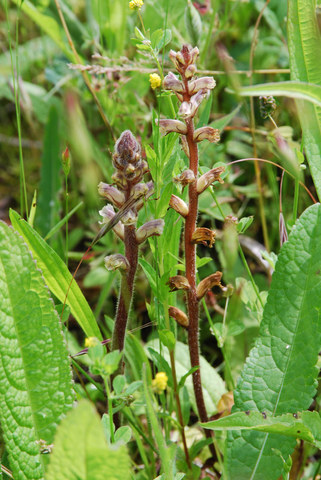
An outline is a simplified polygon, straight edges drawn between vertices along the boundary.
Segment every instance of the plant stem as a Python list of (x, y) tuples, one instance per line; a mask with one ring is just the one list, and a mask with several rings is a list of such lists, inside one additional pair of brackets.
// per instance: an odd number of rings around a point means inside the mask
[(125, 228), (124, 244), (125, 242), (125, 255), (129, 263), (129, 268), (127, 273), (122, 275), (121, 285), (116, 318), (113, 332), (112, 345), (112, 350), (118, 349), (122, 351), (124, 347), (126, 329), (132, 297), (134, 280), (137, 268), (138, 258), (138, 245), (136, 239), (135, 226), (131, 225), (127, 225)]
[(111, 391), (108, 384), (108, 379), (104, 377), (104, 381), (106, 390), (107, 397), (108, 413), (109, 421), (110, 433), (111, 443), (115, 443), (114, 432), (113, 413), (112, 405), (111, 392)]

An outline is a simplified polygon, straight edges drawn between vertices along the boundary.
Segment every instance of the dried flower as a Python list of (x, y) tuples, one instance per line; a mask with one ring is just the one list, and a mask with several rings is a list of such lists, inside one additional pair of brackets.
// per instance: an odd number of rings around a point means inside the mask
[(187, 133), (187, 129), (186, 124), (178, 120), (168, 119), (156, 119), (156, 123), (157, 125), (158, 123), (161, 134), (165, 136), (166, 135), (171, 132), (183, 134), (185, 135)]
[(175, 195), (171, 195), (169, 206), (182, 216), (185, 217), (188, 215), (189, 211), (189, 209), (186, 203), (180, 198)]
[(167, 90), (172, 90), (173, 92), (182, 93), (185, 91), (184, 84), (178, 78), (178, 77), (171, 72), (169, 72), (167, 76), (164, 79), (164, 88)]
[(169, 316), (175, 319), (178, 324), (186, 328), (189, 326), (189, 321), (187, 316), (183, 311), (176, 307), (172, 306), (170, 306), (168, 310), (168, 312)]
[(219, 130), (208, 126), (204, 126), (195, 130), (193, 138), (194, 142), (200, 142), (206, 139), (207, 140), (212, 143), (217, 143), (220, 139)]
[(175, 183), (179, 183), (184, 187), (195, 181), (195, 176), (192, 170), (190, 169), (188, 169), (184, 171), (178, 176), (173, 179)]
[(199, 227), (201, 228), (196, 228), (192, 236), (192, 243), (199, 244), (203, 244), (204, 246), (208, 246), (211, 248), (215, 242), (216, 232), (207, 228), (203, 227)]
[(220, 285), (222, 274), (221, 272), (217, 271), (217, 272), (211, 275), (210, 275), (201, 281), (197, 287), (196, 291), (197, 299), (199, 300), (204, 297), (207, 292), (212, 288), (215, 286)]
[(114, 255), (106, 256), (104, 259), (105, 266), (107, 270), (112, 271), (119, 269), (125, 271), (127, 271), (129, 267), (129, 263), (127, 259), (123, 255), (119, 254), (112, 254)]
[(140, 10), (144, 4), (144, 1), (142, 0), (131, 0), (129, 3), (129, 8), (132, 10)]
[(158, 394), (161, 394), (167, 387), (168, 378), (165, 372), (158, 372), (155, 376), (155, 377), (152, 381), (152, 387), (154, 391)]
[(125, 196), (123, 192), (120, 191), (116, 188), (108, 184), (101, 182), (100, 182), (98, 186), (98, 190), (99, 194), (107, 199), (113, 203), (116, 207), (120, 207), (124, 204), (125, 200)]
[(197, 191), (199, 194), (203, 192), (205, 190), (215, 181), (219, 181), (220, 183), (224, 183), (220, 176), (225, 170), (225, 167), (221, 166), (220, 167), (216, 167), (210, 170), (201, 176), (197, 181)]
[(149, 75), (149, 81), (152, 89), (154, 90), (159, 87), (161, 86), (161, 77), (156, 73), (154, 73)]
[(201, 77), (199, 78), (194, 80), (190, 80), (188, 83), (188, 89), (190, 94), (194, 94), (198, 92), (198, 91), (202, 89), (209, 90), (213, 89), (216, 85), (216, 83), (213, 77)]
[(136, 239), (138, 244), (139, 244), (143, 243), (146, 239), (152, 236), (159, 236), (163, 233), (164, 225), (164, 220), (160, 219), (156, 219), (148, 222), (143, 225), (137, 230), (136, 235)]
[(186, 277), (185, 277), (181, 275), (175, 275), (177, 276), (170, 277), (168, 282), (167, 283), (169, 286), (170, 292), (176, 291), (179, 290), (188, 290), (190, 289), (190, 285)]

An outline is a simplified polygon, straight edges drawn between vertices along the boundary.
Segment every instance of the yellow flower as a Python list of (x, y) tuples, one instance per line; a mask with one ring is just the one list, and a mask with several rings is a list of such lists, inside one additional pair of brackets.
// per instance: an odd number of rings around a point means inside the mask
[(155, 73), (151, 74), (150, 73), (149, 79), (151, 86), (152, 89), (154, 90), (160, 86), (161, 84), (161, 79), (159, 75)]
[(158, 372), (155, 376), (155, 377), (152, 381), (152, 387), (155, 392), (159, 394), (160, 394), (166, 389), (167, 385), (168, 378), (165, 372)]
[(92, 347), (98, 344), (99, 344), (99, 340), (95, 337), (87, 337), (85, 340), (85, 347), (88, 348)]
[(129, 6), (131, 10), (135, 10), (136, 9), (140, 10), (144, 4), (144, 1), (142, 0), (133, 0), (129, 2)]

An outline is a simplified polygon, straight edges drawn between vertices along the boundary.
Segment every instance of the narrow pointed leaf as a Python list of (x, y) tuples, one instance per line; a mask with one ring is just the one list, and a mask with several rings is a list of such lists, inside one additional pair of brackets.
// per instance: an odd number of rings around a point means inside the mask
[[(320, 61), (321, 47), (321, 38), (316, 15), (316, 0), (292, 0), (288, 2), (288, 41), (291, 72), (291, 79), (296, 81), (307, 82), (321, 86), (321, 65)], [(297, 103), (299, 116), (303, 133), (304, 146), (311, 172), (319, 198), (321, 200), (321, 107), (314, 104), (303, 104), (299, 100)]]
[[(288, 240), (283, 246), (278, 258), (262, 320), (259, 337), (248, 358), (235, 392), (235, 404), (234, 411), (256, 411), (276, 416), (285, 413), (294, 413), (309, 408), (316, 391), (318, 369), (316, 365), (321, 345), (321, 224), (321, 205), (317, 204), (308, 208), (302, 215), (293, 228)], [(282, 472), (283, 464), (281, 458), (273, 453), (273, 449), (279, 450), (285, 460), (291, 454), (296, 441), (285, 436), (268, 433), (239, 431), (228, 433), (226, 462), (229, 479), (248, 480), (277, 480)]]
[[(10, 219), (15, 229), (21, 234), (31, 250), (33, 254), (49, 288), (56, 297), (63, 303), (65, 299), (72, 277), (68, 269), (62, 260), (52, 248), (21, 218), (17, 212), (10, 210)], [(102, 340), (101, 334), (92, 311), (78, 286), (77, 282), (73, 279), (67, 298), (66, 303), (70, 308), (72, 314), (76, 319), (83, 330), (88, 337), (95, 336)]]
[(55, 446), (45, 478), (49, 480), (127, 480), (131, 479), (130, 470), (130, 460), (124, 445), (116, 450), (107, 445), (99, 417), (92, 405), (88, 401), (82, 400), (76, 408), (69, 412), (66, 418), (62, 421), (55, 438)]
[(36, 442), (42, 439), (47, 445), (52, 443), (57, 425), (66, 411), (71, 408), (73, 397), (71, 374), (66, 347), (63, 340), (59, 319), (41, 273), (21, 237), (1, 221), (0, 226), (0, 404), (0, 417), (3, 434), (9, 455), (10, 464), (15, 480), (37, 480), (43, 478), (45, 456), (40, 454), (39, 446)]

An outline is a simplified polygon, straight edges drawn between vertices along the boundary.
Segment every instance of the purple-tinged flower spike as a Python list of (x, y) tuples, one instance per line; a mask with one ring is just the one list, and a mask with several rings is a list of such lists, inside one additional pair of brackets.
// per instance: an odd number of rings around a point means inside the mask
[(171, 195), (169, 206), (175, 210), (178, 213), (185, 218), (188, 214), (189, 213), (189, 209), (186, 203), (180, 198), (175, 195)]
[(199, 54), (199, 51), (197, 47), (192, 48), (185, 44), (180, 51), (176, 52), (172, 50), (169, 53), (169, 57), (174, 64), (179, 73), (183, 73), (190, 65), (194, 64)]
[(212, 169), (201, 176), (197, 181), (197, 193), (200, 194), (205, 190), (215, 181), (219, 181), (220, 184), (224, 183), (224, 182), (220, 177), (221, 174), (225, 171), (225, 167), (221, 166)]
[(188, 169), (184, 171), (178, 176), (173, 179), (175, 183), (179, 183), (184, 187), (195, 181), (195, 176), (192, 170), (190, 169)]
[(178, 133), (185, 135), (187, 133), (187, 129), (186, 124), (178, 120), (168, 119), (156, 119), (156, 123), (157, 125), (158, 123), (161, 134), (164, 136), (171, 132)]
[(210, 275), (201, 281), (197, 287), (196, 291), (197, 299), (199, 300), (203, 298), (207, 292), (215, 286), (221, 285), (220, 284), (222, 274), (219, 270), (217, 272), (211, 275)]
[(123, 255), (119, 254), (112, 254), (114, 255), (106, 256), (104, 259), (105, 266), (107, 270), (112, 271), (119, 269), (123, 271), (123, 272), (127, 272), (129, 268), (129, 263), (127, 259)]
[(194, 142), (198, 143), (204, 140), (207, 140), (212, 143), (216, 143), (220, 140), (220, 136), (219, 131), (220, 130), (207, 126), (195, 130), (193, 138)]
[(170, 292), (173, 292), (179, 290), (190, 290), (190, 285), (186, 277), (181, 275), (175, 275), (177, 276), (170, 277), (168, 282), (167, 283), (169, 286)]
[[(103, 217), (103, 221), (98, 223), (102, 224), (106, 224), (115, 216), (115, 212), (112, 206), (112, 205), (107, 204), (109, 205), (104, 206), (99, 212), (99, 214)], [(113, 230), (116, 234), (121, 240), (124, 240), (124, 225), (120, 222), (118, 222), (113, 228)]]
[(177, 323), (185, 328), (188, 328), (189, 324), (189, 321), (187, 316), (183, 311), (176, 307), (172, 306), (170, 306), (168, 310), (168, 312), (169, 316), (175, 319)]
[(114, 154), (113, 158), (118, 167), (125, 167), (129, 163), (136, 164), (140, 159), (141, 153), (141, 149), (139, 144), (133, 135), (130, 130), (127, 130), (122, 133), (120, 137), (117, 141), (115, 145)]
[(216, 83), (213, 77), (201, 77), (199, 78), (194, 80), (190, 80), (188, 83), (188, 90), (190, 94), (194, 94), (198, 92), (200, 89), (211, 90), (216, 86)]
[(108, 184), (101, 182), (100, 182), (98, 186), (98, 191), (100, 195), (104, 197), (108, 200), (112, 202), (116, 207), (120, 207), (124, 204), (125, 200), (125, 196), (123, 192), (120, 191), (116, 188)]
[(171, 72), (169, 72), (164, 79), (163, 85), (165, 90), (171, 90), (176, 93), (182, 93), (186, 90), (185, 89), (183, 82), (178, 79), (178, 77)]
[(138, 244), (139, 244), (143, 243), (146, 239), (152, 236), (159, 236), (163, 233), (164, 225), (164, 220), (160, 219), (155, 219), (157, 220), (152, 220), (146, 223), (139, 228), (136, 232), (136, 239)]

